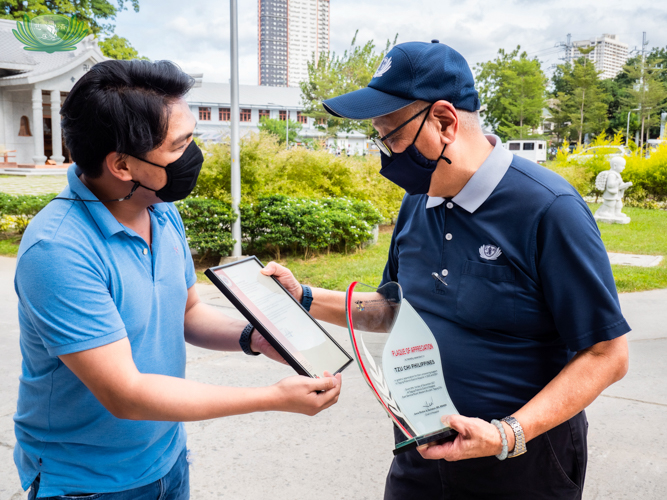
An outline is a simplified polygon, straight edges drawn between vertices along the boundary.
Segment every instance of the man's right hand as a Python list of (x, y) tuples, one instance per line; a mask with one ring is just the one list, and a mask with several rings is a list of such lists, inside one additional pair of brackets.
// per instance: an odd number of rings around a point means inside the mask
[(334, 376), (325, 371), (323, 378), (314, 379), (300, 375), (285, 378), (272, 387), (277, 390), (276, 397), (276, 405), (280, 411), (300, 413), (312, 416), (329, 407), (337, 402), (340, 394), (342, 382), (341, 373)]
[(267, 264), (261, 271), (262, 274), (269, 276), (274, 276), (280, 283), (296, 300), (300, 302), (302, 298), (303, 292), (300, 284), (289, 269), (272, 261)]

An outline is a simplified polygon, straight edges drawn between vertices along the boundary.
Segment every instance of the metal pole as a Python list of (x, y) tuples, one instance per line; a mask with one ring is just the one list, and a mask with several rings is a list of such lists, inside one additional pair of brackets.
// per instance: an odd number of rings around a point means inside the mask
[(628, 147), (629, 135), (629, 121), (630, 115), (632, 112), (633, 111), (638, 111), (639, 109), (640, 108), (636, 108), (629, 111), (628, 110), (627, 120), (626, 137), (625, 146)]
[(667, 120), (667, 112), (663, 112), (662, 114), (661, 112), (661, 119), (660, 134), (659, 138), (662, 139), (667, 139), (666, 130), (665, 124)]
[(231, 186), (232, 206), (233, 212), (238, 216), (232, 226), (232, 236), (235, 241), (232, 253), (233, 258), (242, 256), (241, 237), (241, 217), (239, 208), (241, 197), (240, 153), (239, 138), (239, 122), (240, 118), (239, 101), (238, 56), (238, 23), (237, 0), (230, 0), (230, 27), (231, 41), (230, 45), (231, 53), (231, 79), (230, 83), (231, 103), (230, 115), (231, 129)]
[(289, 110), (286, 110), (286, 149), (289, 149)]

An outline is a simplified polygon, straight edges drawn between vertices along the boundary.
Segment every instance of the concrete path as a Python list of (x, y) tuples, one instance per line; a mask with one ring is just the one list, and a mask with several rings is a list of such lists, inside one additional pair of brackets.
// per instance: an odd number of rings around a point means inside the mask
[[(327, 411), (313, 418), (293, 414), (269, 413), (240, 416), (188, 424), (189, 446), (194, 453), (194, 463), (191, 469), (192, 500), (204, 500), (220, 498), (259, 500), (267, 499), (315, 498), (319, 500), (380, 499), (393, 448), (391, 423), (373, 398), (355, 366), (351, 365), (345, 372), (343, 390), (339, 403)], [(621, 295), (623, 310), (634, 330), (630, 335), (631, 369), (625, 379), (608, 389), (587, 411), (590, 424), (589, 443), (589, 464), (584, 499), (667, 499), (667, 376), (667, 290)], [(18, 344), (17, 301), (13, 288), (14, 259), (0, 257), (0, 423), (0, 500), (17, 500), (26, 498), (20, 487), (11, 455), (15, 442), (12, 418), (15, 408), (21, 357)], [(239, 353), (218, 353), (188, 346), (187, 377), (209, 383), (242, 386), (268, 385), (292, 374), (292, 370), (262, 358), (252, 358)], [(239, 316), (211, 285), (198, 285), (201, 294), (207, 302), (234, 316)], [(349, 349), (348, 333), (342, 328), (326, 326), (335, 338)]]
[(66, 174), (56, 175), (31, 175), (26, 177), (10, 176), (4, 175), (0, 171), (0, 192), (17, 195), (18, 194), (30, 194), (32, 195), (39, 194), (60, 193), (67, 184), (67, 179)]

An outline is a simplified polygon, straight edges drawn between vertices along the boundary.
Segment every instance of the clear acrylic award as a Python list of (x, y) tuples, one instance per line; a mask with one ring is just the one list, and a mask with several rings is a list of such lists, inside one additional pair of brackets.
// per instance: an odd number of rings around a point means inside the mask
[(362, 374), (375, 396), (398, 427), (406, 437), (406, 441), (399, 443), (394, 451), (394, 455), (425, 444), (443, 442), (454, 439), (458, 432), (441, 423), (441, 416), (458, 413), (447, 391), (438, 344), (425, 322), (403, 296), (400, 284), (391, 281), (378, 289), (355, 281), (348, 288), (346, 298), (346, 316), (354, 354)]

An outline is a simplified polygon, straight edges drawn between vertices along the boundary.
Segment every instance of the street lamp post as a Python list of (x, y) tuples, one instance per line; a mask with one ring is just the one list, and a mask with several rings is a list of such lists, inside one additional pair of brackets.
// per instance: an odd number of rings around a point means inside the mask
[(230, 0), (230, 29), (231, 41), (230, 45), (231, 55), (231, 76), (230, 86), (231, 100), (230, 118), (231, 132), (231, 141), (230, 145), (231, 159), (231, 186), (232, 208), (237, 217), (232, 226), (232, 236), (235, 242), (232, 252), (232, 257), (239, 258), (242, 254), (242, 250), (241, 241), (242, 237), (241, 230), (241, 216), (239, 208), (241, 196), (240, 152), (239, 139), (239, 122), (240, 118), (239, 101), (238, 56), (238, 23), (237, 0)]

